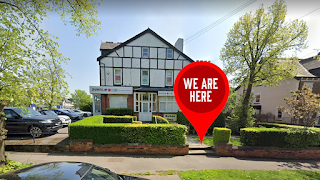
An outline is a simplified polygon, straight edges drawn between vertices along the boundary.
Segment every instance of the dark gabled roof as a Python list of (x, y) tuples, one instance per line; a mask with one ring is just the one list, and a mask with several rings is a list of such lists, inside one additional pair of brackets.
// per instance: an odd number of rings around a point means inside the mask
[(301, 59), (300, 62), (306, 69), (310, 71), (310, 70), (320, 68), (320, 63), (317, 57), (318, 55), (319, 57), (320, 53), (316, 56), (310, 57), (306, 59)]
[(192, 59), (179, 50), (174, 46), (157, 34), (152, 30), (149, 28), (144, 31), (140, 33), (128, 40), (122, 43), (114, 48), (109, 50), (110, 51), (105, 52), (104, 54), (97, 58), (97, 61), (99, 61), (104, 57), (105, 57), (115, 51), (121, 48), (135, 40), (147, 33), (150, 33), (156, 37), (168, 46), (176, 51), (180, 53), (181, 57), (182, 56), (191, 62), (195, 62)]

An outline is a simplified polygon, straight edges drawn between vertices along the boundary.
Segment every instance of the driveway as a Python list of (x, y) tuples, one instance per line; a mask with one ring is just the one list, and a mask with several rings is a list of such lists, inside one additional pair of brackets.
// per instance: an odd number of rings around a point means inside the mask
[(7, 139), (5, 141), (6, 145), (43, 145), (41, 144), (50, 145), (63, 145), (68, 144), (68, 127), (65, 127), (58, 130), (58, 133), (45, 135), (43, 136), (44, 137), (32, 139), (34, 138), (30, 135), (25, 134), (11, 135), (7, 135)]

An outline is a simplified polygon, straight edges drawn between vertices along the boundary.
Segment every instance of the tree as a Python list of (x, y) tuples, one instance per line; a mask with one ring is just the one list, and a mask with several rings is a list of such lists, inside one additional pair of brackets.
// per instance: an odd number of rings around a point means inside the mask
[(36, 64), (32, 65), (30, 69), (26, 72), (32, 74), (33, 79), (36, 83), (32, 84), (32, 88), (37, 89), (37, 95), (39, 96), (29, 95), (30, 99), (33, 103), (39, 105), (37, 106), (43, 105), (50, 109), (54, 106), (57, 105), (60, 100), (65, 98), (68, 93), (68, 85), (64, 79), (68, 73), (63, 69), (61, 65), (52, 63), (52, 59), (43, 59), (41, 64)]
[(320, 95), (313, 93), (312, 94), (312, 90), (306, 85), (302, 87), (302, 90), (291, 91), (291, 98), (284, 98), (285, 101), (288, 107), (289, 108), (281, 107), (281, 111), (286, 113), (292, 116), (294, 120), (302, 124), (307, 127), (313, 127), (315, 123), (316, 119), (316, 114), (320, 112)]
[(276, 2), (269, 8), (267, 13), (261, 4), (260, 8), (254, 14), (248, 13), (241, 17), (238, 22), (236, 22), (228, 34), (228, 38), (223, 48), (222, 47), (220, 58), (222, 59), (225, 73), (234, 77), (232, 81), (235, 85), (242, 85), (245, 89), (244, 98), (239, 102), (242, 106), (238, 116), (240, 119), (240, 127), (246, 127), (246, 120), (250, 107), (250, 99), (252, 95), (252, 86), (259, 85), (271, 86), (278, 85), (280, 81), (287, 79), (293, 78), (296, 73), (296, 66), (298, 59), (282, 58), (286, 50), (300, 50), (306, 47), (305, 43), (308, 30), (305, 22), (297, 20), (287, 22), (285, 21), (286, 11), (286, 6), (282, 0)]
[(69, 23), (75, 26), (77, 35), (84, 34), (88, 37), (95, 33), (100, 23), (97, 18), (97, 10), (95, 9), (98, 4), (95, 0), (83, 0), (49, 1), (39, 0), (35, 1), (13, 0), (8, 0), (4, 1), (0, 0), (0, 13), (1, 17), (0, 24), (0, 135), (0, 167), (5, 163), (4, 148), (4, 139), (7, 131), (4, 128), (3, 107), (5, 103), (14, 103), (15, 106), (24, 106), (30, 104), (30, 97), (39, 97), (39, 92), (33, 87), (38, 83), (35, 79), (34, 74), (27, 73), (33, 64), (45, 65), (41, 59), (51, 59), (51, 63), (56, 67), (62, 63), (66, 63), (69, 58), (64, 57), (58, 50), (58, 44), (54, 39), (58, 39), (40, 27), (44, 19), (48, 17), (48, 12), (55, 12), (60, 15), (62, 20), (65, 24)]
[[(87, 110), (86, 106), (90, 105), (91, 103), (92, 105), (92, 97), (89, 95), (83, 90), (75, 90), (75, 92), (73, 93), (71, 93), (71, 99), (70, 99), (74, 104), (77, 108), (78, 107), (83, 110), (85, 109)], [(92, 111), (92, 110), (93, 109), (89, 110)]]

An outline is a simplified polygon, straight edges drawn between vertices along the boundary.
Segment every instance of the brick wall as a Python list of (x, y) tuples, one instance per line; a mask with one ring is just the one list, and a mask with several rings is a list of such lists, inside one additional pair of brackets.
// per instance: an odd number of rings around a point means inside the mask
[(178, 145), (157, 145), (135, 144), (109, 144), (103, 145), (99, 144), (97, 145), (92, 143), (92, 140), (81, 139), (79, 140), (71, 140), (69, 141), (70, 151), (73, 152), (86, 152), (107, 153), (128, 154), (151, 154), (172, 155), (187, 155), (189, 150), (189, 146), (187, 145), (182, 145), (184, 146)]
[(217, 143), (215, 147), (216, 148), (216, 152), (218, 156), (228, 156), (239, 157), (260, 158), (270, 158), (289, 159), (320, 159), (320, 148), (297, 149), (285, 149), (273, 147), (256, 147), (244, 146), (234, 147), (233, 148), (232, 143)]
[(133, 98), (133, 94), (131, 94), (127, 96), (127, 108), (132, 108), (130, 109), (134, 110), (134, 103), (133, 105), (134, 101)]

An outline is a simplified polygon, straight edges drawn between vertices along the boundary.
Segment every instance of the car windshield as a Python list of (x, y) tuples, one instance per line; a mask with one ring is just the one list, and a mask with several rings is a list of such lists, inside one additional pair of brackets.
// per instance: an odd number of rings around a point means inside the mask
[(71, 110), (67, 109), (69, 110), (65, 110), (71, 113), (75, 113), (73, 112), (75, 111)]
[(14, 110), (21, 116), (24, 117), (26, 117), (41, 116), (42, 114), (37, 111), (36, 111), (31, 108), (27, 107), (28, 108), (18, 108)]
[(71, 113), (69, 111), (65, 110), (57, 110), (64, 113)]
[(58, 115), (53, 111), (43, 111), (45, 115), (49, 115), (56, 116)]

